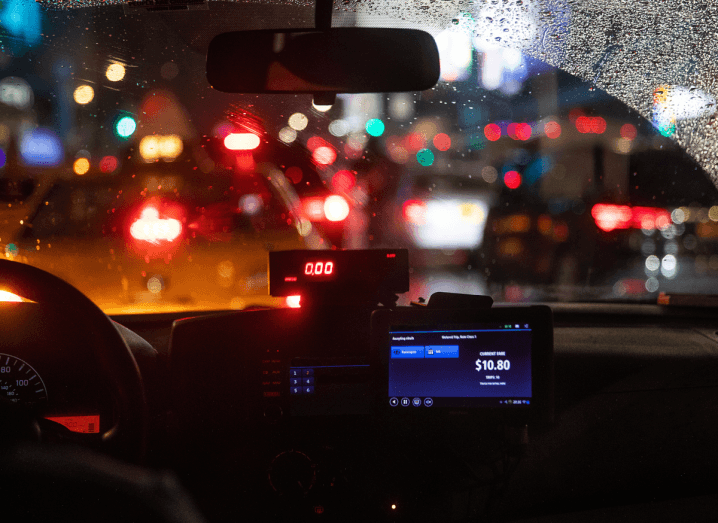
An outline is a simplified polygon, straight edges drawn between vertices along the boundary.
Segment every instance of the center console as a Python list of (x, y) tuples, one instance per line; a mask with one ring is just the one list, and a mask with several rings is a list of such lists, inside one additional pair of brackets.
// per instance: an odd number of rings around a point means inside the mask
[(248, 515), (238, 507), (263, 507), (251, 516), (261, 520), (332, 518), (340, 520), (395, 520), (399, 502), (409, 520), (420, 520), (425, 492), (431, 492), (431, 475), (458, 475), (444, 467), (465, 467), (447, 449), (466, 448), (463, 459), (474, 459), (478, 441), (487, 440), (475, 458), (484, 460), (497, 440), (496, 427), (512, 427), (520, 432), (527, 424), (549, 421), (552, 414), (552, 316), (548, 306), (486, 308), (490, 301), (447, 296), (420, 306), (395, 307), (396, 293), (408, 291), (408, 254), (400, 249), (365, 251), (295, 251), (270, 254), (270, 291), (274, 295), (300, 295), (301, 308), (245, 311), (185, 319), (174, 323), (171, 342), (173, 417), (176, 428), (176, 461), (183, 463), (186, 483), (197, 479), (194, 494), (225, 519), (231, 507), (215, 507), (225, 499), (238, 499), (237, 518)]

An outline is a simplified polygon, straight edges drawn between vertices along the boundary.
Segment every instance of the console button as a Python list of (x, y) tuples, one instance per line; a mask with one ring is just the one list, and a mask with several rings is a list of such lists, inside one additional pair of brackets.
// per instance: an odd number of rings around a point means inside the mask
[(302, 371), (302, 375), (303, 377), (312, 376), (314, 375), (314, 369), (312, 368), (303, 368)]
[(390, 406), (395, 407), (399, 405), (399, 401), (398, 398), (394, 397), (393, 397), (389, 400)]
[(417, 407), (421, 406), (422, 402), (421, 398), (417, 397), (414, 397), (412, 401), (413, 406)]
[(293, 377), (291, 378), (290, 379), (290, 385), (294, 387), (294, 386), (298, 386), (302, 385), (302, 379), (298, 377)]
[(301, 377), (302, 375), (302, 370), (304, 369), (298, 368), (290, 368), (290, 377)]
[(303, 388), (304, 394), (313, 394), (314, 392), (314, 386), (304, 386)]
[(409, 398), (407, 397), (405, 397), (401, 399), (401, 405), (404, 407), (406, 407), (410, 405), (411, 403)]
[(306, 386), (310, 385), (314, 385), (314, 378), (313, 376), (311, 377), (306, 377), (302, 378), (302, 384)]
[(303, 394), (303, 387), (299, 386), (295, 386), (297, 387), (290, 387), (290, 394), (294, 395)]
[(433, 399), (429, 397), (428, 397), (424, 399), (424, 405), (427, 407), (431, 407), (433, 404)]

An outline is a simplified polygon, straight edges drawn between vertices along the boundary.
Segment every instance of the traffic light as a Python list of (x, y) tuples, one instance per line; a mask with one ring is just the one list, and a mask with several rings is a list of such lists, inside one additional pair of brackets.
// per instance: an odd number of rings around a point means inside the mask
[(128, 115), (126, 115), (119, 118), (116, 122), (115, 127), (115, 131), (117, 135), (121, 138), (126, 139), (130, 137), (136, 130), (136, 122), (134, 118)]

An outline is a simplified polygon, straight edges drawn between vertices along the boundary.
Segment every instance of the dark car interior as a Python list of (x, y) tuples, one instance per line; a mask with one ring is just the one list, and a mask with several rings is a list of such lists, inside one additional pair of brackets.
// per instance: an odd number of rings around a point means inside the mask
[[(713, 298), (669, 294), (645, 303), (494, 304), (490, 296), (438, 292), (400, 307), (398, 297), (410, 291), (410, 251), (388, 249), (276, 250), (268, 255), (269, 293), (275, 297), (300, 297), (300, 307), (107, 315), (76, 288), (51, 273), (16, 260), (0, 259), (1, 285), (23, 300), (0, 302), (0, 519), (4, 521), (218, 522), (371, 521), (383, 522), (584, 521), (716, 521), (718, 510), (718, 316)], [(410, 48), (383, 52), (397, 43), (393, 30), (330, 30), (332, 4), (318, 2), (315, 32), (226, 33), (209, 47), (208, 79), (224, 92), (312, 94), (319, 103), (331, 103), (338, 92), (383, 92), (424, 89), (439, 77), (439, 57), (432, 39), (418, 31), (398, 39)], [(250, 61), (251, 86), (227, 64), (223, 51), (252, 37), (258, 48)], [(339, 51), (327, 54), (321, 66), (339, 72), (329, 80), (298, 57), (336, 43)], [(368, 38), (375, 43), (361, 57), (365, 74), (355, 76), (338, 66)], [(286, 39), (288, 50), (268, 52)], [(381, 70), (372, 72), (372, 55)]]
[[(369, 266), (367, 256), (399, 256), (331, 284), (307, 277), (285, 284), (316, 252), (298, 251), (269, 259), (279, 294), (303, 289), (307, 300), (302, 308), (203, 314), (184, 319), (176, 315), (107, 317), (72, 287), (51, 275), (19, 263), (2, 261), (3, 273), (21, 295), (37, 303), (3, 304), (4, 345), (17, 359), (35, 361), (47, 384), (64, 383), (61, 411), (100, 414), (99, 433), (81, 435), (43, 417), (51, 415), (3, 403), (3, 489), (12, 514), (35, 521), (67, 517), (141, 521), (314, 520), (445, 521), (518, 520), (672, 520), (678, 517), (707, 522), (715, 515), (714, 438), (712, 415), (716, 399), (716, 332), (711, 309), (664, 306), (560, 305), (549, 308), (491, 306), (490, 298), (438, 294), (426, 303), (396, 309), (390, 293), (406, 290), (406, 252), (337, 251), (327, 258), (341, 268)], [(444, 397), (429, 407), (419, 389), (420, 406), (391, 403), (391, 382), (402, 379), (385, 337), (396, 326), (406, 332), (436, 331), (479, 332), (481, 346), (507, 349), (515, 373), (522, 368), (520, 351), (530, 348), (528, 401), (517, 391), (514, 398), (481, 395), (452, 403)], [(529, 325), (529, 344), (492, 340), (490, 325), (519, 331)], [(410, 366), (412, 387), (453, 387), (457, 379), (429, 379)], [(455, 350), (477, 355), (469, 341), (461, 339)], [(298, 377), (312, 384), (306, 394), (291, 384)], [(52, 344), (52, 359), (32, 355)]]

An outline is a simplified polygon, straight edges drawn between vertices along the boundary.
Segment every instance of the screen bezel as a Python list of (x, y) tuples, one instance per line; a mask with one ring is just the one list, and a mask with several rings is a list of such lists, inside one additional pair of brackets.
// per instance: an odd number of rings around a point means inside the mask
[[(374, 390), (376, 391), (375, 408), (379, 413), (399, 418), (406, 417), (412, 418), (443, 415), (449, 413), (465, 413), (487, 418), (496, 418), (506, 422), (517, 423), (549, 421), (553, 418), (553, 321), (551, 309), (547, 306), (499, 307), (489, 309), (431, 309), (424, 307), (405, 307), (373, 311), (371, 322), (371, 359), (376, 369)], [(411, 409), (390, 407), (388, 393), (390, 332), (393, 327), (405, 327), (460, 326), (493, 322), (506, 323), (531, 323), (531, 358), (532, 396), (530, 405), (495, 407), (446, 407)]]

